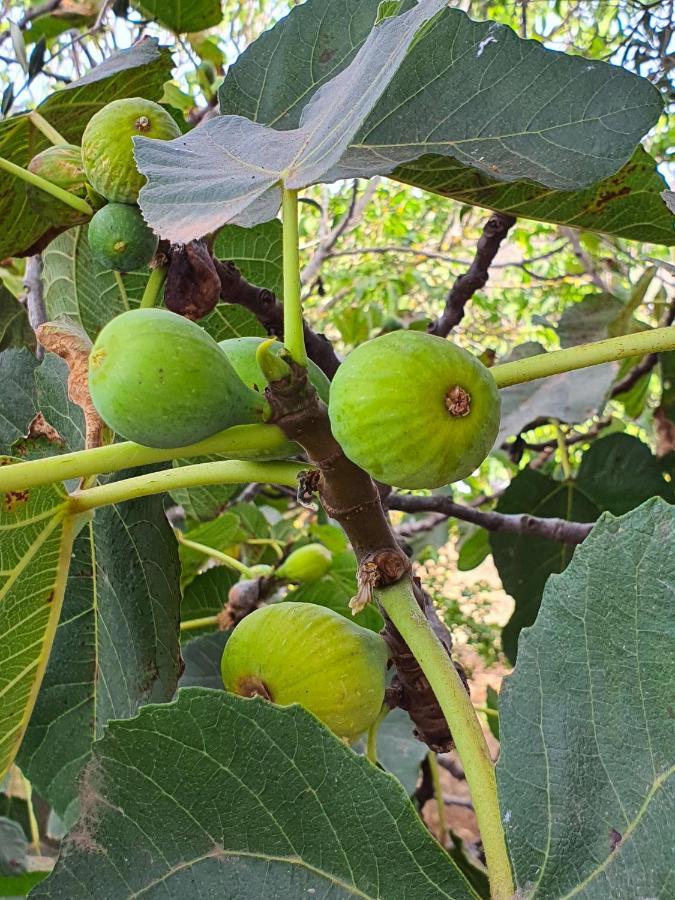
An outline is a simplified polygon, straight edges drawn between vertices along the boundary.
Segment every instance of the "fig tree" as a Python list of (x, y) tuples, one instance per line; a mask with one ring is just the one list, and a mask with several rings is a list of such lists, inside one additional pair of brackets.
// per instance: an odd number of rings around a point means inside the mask
[(181, 447), (206, 438), (232, 425), (261, 422), (265, 400), (244, 385), (213, 338), (197, 324), (165, 309), (147, 308), (128, 311), (111, 320), (100, 332), (90, 354), (89, 363), (89, 389), (95, 407), (106, 424), (119, 435), (143, 445), (158, 448)]
[(499, 431), (500, 399), (496, 385), (488, 369), (471, 354), (442, 338), (421, 332), (404, 330), (392, 332), (362, 344), (351, 353), (340, 367), (331, 385), (329, 411), (332, 429), (346, 456), (378, 480), (402, 488), (436, 488), (464, 478), (477, 468), (490, 452)]
[(385, 672), (388, 655), (386, 644), (381, 636), (354, 623), (330, 609), (312, 604), (285, 601), (257, 609), (236, 626), (225, 647), (221, 662), (221, 671), (225, 689), (242, 696), (259, 696), (281, 705), (299, 703), (327, 725), (337, 736), (352, 740), (368, 729), (375, 720), (384, 701)]
[(289, 555), (275, 571), (275, 576), (293, 583), (313, 582), (321, 578), (329, 571), (332, 559), (332, 553), (320, 543), (311, 543), (292, 551)]
[(88, 227), (88, 242), (93, 257), (101, 265), (107, 269), (126, 272), (146, 267), (155, 254), (158, 246), (158, 238), (144, 220), (138, 207), (119, 203), (109, 203), (97, 212), (92, 218)]
[[(268, 339), (259, 337), (243, 337), (224, 340), (219, 343), (221, 347), (227, 355), (230, 362), (244, 383), (252, 388), (256, 387), (263, 392), (267, 383), (256, 360), (256, 353), (260, 345)], [(329, 399), (330, 383), (326, 375), (316, 364), (308, 360), (308, 375), (320, 398), (327, 404)], [(278, 355), (283, 352), (283, 344), (278, 341), (271, 345), (271, 351)]]
[[(27, 168), (31, 172), (83, 199), (88, 199), (88, 185), (83, 166), (80, 147), (69, 144), (58, 144), (47, 148), (32, 158)], [(51, 224), (59, 226), (70, 226), (86, 222), (90, 216), (68, 206), (41, 189), (29, 184), (27, 190), (29, 204), (33, 210)]]
[(135, 203), (146, 178), (137, 169), (133, 154), (133, 136), (141, 136), (162, 140), (168, 140), (180, 136), (180, 129), (169, 113), (160, 105), (152, 101), (137, 97), (117, 100), (106, 105), (89, 120), (82, 137), (82, 159), (87, 177), (94, 189), (111, 202)]

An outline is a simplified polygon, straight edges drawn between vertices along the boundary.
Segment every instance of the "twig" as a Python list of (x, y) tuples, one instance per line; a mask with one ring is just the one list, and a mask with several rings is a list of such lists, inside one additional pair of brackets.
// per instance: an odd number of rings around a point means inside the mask
[[(650, 372), (655, 366), (659, 358), (659, 353), (650, 353), (639, 363), (628, 372), (624, 378), (614, 384), (611, 391), (611, 398), (630, 390), (645, 374)], [(673, 299), (661, 321), (659, 326), (671, 326), (675, 320), (675, 299)]]
[(561, 227), (561, 233), (568, 238), (572, 245), (574, 253), (580, 263), (595, 285), (602, 291), (606, 293), (610, 292), (608, 286), (596, 269), (591, 258), (583, 248), (576, 230), (568, 227)]
[(370, 181), (361, 197), (357, 199), (357, 180), (354, 180), (351, 202), (345, 215), (331, 231), (318, 247), (307, 265), (301, 273), (301, 284), (307, 284), (313, 282), (325, 260), (331, 256), (331, 252), (341, 236), (355, 227), (362, 217), (365, 209), (375, 193), (380, 182), (379, 176), (370, 180)]
[[(47, 320), (47, 316), (44, 304), (42, 274), (42, 260), (40, 254), (29, 257), (26, 261), (24, 284), (26, 291), (26, 306), (30, 324), (34, 331)], [(38, 342), (36, 353), (37, 358), (41, 360), (44, 356), (44, 350)]]
[(592, 523), (571, 522), (560, 518), (548, 518), (536, 517), (525, 513), (519, 514), (507, 514), (477, 510), (463, 504), (455, 503), (451, 498), (443, 496), (421, 496), (393, 493), (386, 500), (389, 508), (410, 513), (421, 512), (434, 512), (475, 524), (493, 532), (506, 532), (540, 537), (571, 544), (581, 543), (588, 535), (593, 527)]
[[(283, 338), (283, 306), (271, 291), (251, 284), (241, 274), (233, 263), (227, 263), (214, 259), (214, 263), (221, 281), (221, 296), (223, 300), (243, 306), (253, 313), (263, 327), (267, 330), (268, 334)], [(330, 341), (321, 334), (314, 332), (305, 321), (304, 326), (304, 339), (309, 358), (319, 366), (329, 378), (333, 377), (339, 366), (340, 362)]]
[(489, 267), (498, 251), (501, 243), (516, 220), (513, 216), (493, 212), (485, 225), (477, 246), (475, 257), (468, 270), (456, 280), (447, 297), (444, 312), (429, 329), (430, 334), (446, 337), (463, 317), (466, 304), (476, 291), (484, 287), (489, 277)]

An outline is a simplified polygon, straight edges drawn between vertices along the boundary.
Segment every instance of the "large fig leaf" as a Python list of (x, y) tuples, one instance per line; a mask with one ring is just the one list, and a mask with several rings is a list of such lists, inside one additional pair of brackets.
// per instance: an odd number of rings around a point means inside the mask
[[(525, 178), (562, 191), (583, 187), (614, 174), (631, 157), (641, 136), (657, 120), (662, 105), (658, 93), (648, 82), (618, 68), (547, 50), (539, 43), (522, 41), (510, 28), (494, 23), (473, 23), (462, 11), (445, 8), (434, 0), (423, 0), (411, 9), (375, 25), (347, 67), (316, 90), (302, 110), (298, 126), (282, 132), (235, 115), (216, 118), (184, 137), (168, 143), (135, 138), (137, 162), (148, 180), (139, 197), (145, 216), (159, 233), (173, 241), (184, 241), (211, 231), (228, 221), (248, 226), (274, 217), (280, 202), (280, 181), (290, 189), (344, 177), (392, 173), (396, 166), (432, 153), (450, 156), (498, 180), (510, 181)], [(177, 218), (171, 207), (182, 201), (187, 214)], [(187, 184), (184, 175), (187, 167), (195, 174)]]
[(349, 749), (299, 706), (277, 707), (258, 699), (243, 699), (214, 689), (186, 688), (171, 705), (145, 707), (133, 721), (111, 723), (95, 750), (82, 790), (83, 813), (52, 875), (33, 892), (34, 897), (68, 896), (71, 900), (103, 894), (114, 899), (140, 895), (165, 897), (220, 896), (256, 900), (301, 896), (383, 898), (426, 900), (476, 898), (472, 888), (422, 824), (400, 785)]
[[(60, 486), (47, 486), (24, 491), (0, 492), (0, 662), (0, 779), (4, 775), (13, 761), (23, 738), (42, 682), (61, 611), (75, 527), (73, 520), (68, 513), (67, 495)], [(12, 458), (0, 456), (0, 466), (12, 464)]]
[[(504, 513), (521, 513), (586, 522), (595, 521), (604, 510), (620, 515), (656, 495), (675, 503), (675, 492), (665, 477), (662, 461), (652, 455), (648, 447), (636, 438), (623, 434), (614, 434), (596, 441), (585, 454), (576, 479), (569, 482), (556, 481), (532, 469), (525, 469), (514, 479), (500, 499), (497, 510)], [(516, 603), (514, 613), (502, 632), (503, 648), (509, 658), (515, 662), (520, 631), (534, 622), (538, 613), (543, 590), (549, 576), (564, 570), (571, 559), (573, 548), (569, 545), (534, 536), (500, 533), (490, 533), (490, 543), (504, 589), (513, 596)]]
[(0, 352), (0, 382), (2, 389), (0, 396), (0, 453), (8, 453), (12, 445), (27, 433), (27, 426), (36, 413), (34, 371), (39, 363), (34, 355), (27, 349)]
[(620, 900), (671, 896), (674, 889), (670, 835), (675, 805), (673, 754), (675, 722), (670, 705), (675, 678), (673, 597), (675, 593), (675, 509), (657, 498), (620, 518), (605, 515), (575, 555), (565, 573), (549, 579), (536, 625), (523, 633), (516, 672), (506, 679), (500, 697), (501, 754), (497, 769), (502, 814), (520, 896), (555, 899), (572, 897)]
[[(48, 96), (38, 107), (38, 112), (56, 128), (68, 142), (79, 144), (83, 130), (93, 114), (112, 100), (141, 95), (150, 99), (160, 99), (164, 82), (170, 78), (171, 61), (168, 49), (159, 49), (157, 39), (146, 38), (129, 49), (120, 51), (93, 69), (82, 78)], [(49, 226), (29, 206), (24, 182), (2, 171), (0, 175), (0, 220), (4, 223), (0, 239), (0, 257), (24, 254), (41, 240), (43, 244), (49, 239)], [(23, 113), (0, 122), (0, 156), (26, 168), (33, 156), (51, 144), (32, 124), (29, 114)]]
[(4, 285), (0, 283), (0, 352), (13, 347), (18, 349), (25, 347), (34, 350), (36, 345), (35, 335), (31, 327), (25, 308)]
[(221, 0), (161, 0), (133, 0), (131, 5), (136, 8), (146, 17), (153, 19), (163, 26), (177, 34), (201, 31), (220, 24), (222, 16)]
[[(465, 161), (421, 149), (414, 161), (394, 169), (393, 178), (468, 203), (524, 217), (594, 230), (629, 238), (672, 244), (675, 240), (672, 218), (659, 195), (666, 185), (652, 158), (639, 147), (631, 159), (617, 172), (585, 190), (562, 191), (532, 182), (533, 172), (528, 172), (523, 180), (504, 182), (503, 176), (488, 169), (479, 170), (474, 160)], [(317, 90), (350, 63), (372, 27), (380, 5), (378, 0), (309, 0), (256, 40), (230, 69), (220, 89), (221, 112), (240, 116), (284, 130), (298, 126), (302, 108)], [(500, 74), (508, 75), (508, 65), (491, 66), (485, 82), (468, 74), (468, 66), (480, 65), (488, 51), (504, 48), (486, 46), (480, 58), (464, 56), (456, 65), (467, 73), (465, 91), (482, 82), (491, 96)], [(445, 115), (452, 107), (439, 92), (427, 102), (424, 115), (412, 114), (411, 124), (427, 123), (427, 115)], [(440, 22), (428, 41), (439, 43), (426, 66), (447, 64), (447, 48), (439, 39)], [(569, 101), (571, 111), (578, 106), (573, 82), (556, 84), (559, 102)], [(526, 115), (534, 108), (530, 105), (531, 91), (521, 95), (519, 83), (515, 101)], [(475, 121), (476, 101), (464, 108), (468, 122)], [(584, 60), (575, 59), (577, 66), (586, 64)], [(521, 44), (528, 53), (531, 43)]]

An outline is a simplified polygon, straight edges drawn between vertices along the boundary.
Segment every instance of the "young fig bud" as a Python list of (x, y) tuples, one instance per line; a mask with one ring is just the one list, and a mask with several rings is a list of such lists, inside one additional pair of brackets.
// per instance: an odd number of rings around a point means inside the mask
[(276, 570), (274, 574), (277, 578), (296, 583), (310, 582), (318, 580), (326, 574), (330, 567), (332, 559), (332, 554), (327, 548), (318, 543), (312, 543), (294, 550)]

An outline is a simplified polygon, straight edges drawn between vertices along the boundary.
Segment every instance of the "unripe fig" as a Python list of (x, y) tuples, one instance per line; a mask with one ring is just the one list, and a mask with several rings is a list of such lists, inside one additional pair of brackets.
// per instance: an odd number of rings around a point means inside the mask
[[(84, 172), (80, 147), (69, 144), (59, 144), (47, 148), (33, 158), (27, 167), (30, 172), (39, 176), (82, 199), (88, 199), (87, 191), (88, 185)], [(70, 226), (86, 222), (90, 216), (68, 206), (43, 190), (29, 184), (27, 188), (29, 204), (33, 210), (51, 224), (59, 226)]]
[[(260, 345), (269, 339), (258, 337), (244, 337), (224, 340), (219, 343), (221, 347), (227, 355), (230, 362), (243, 382), (251, 388), (256, 387), (262, 392), (268, 383), (265, 379), (256, 360), (256, 353)], [(329, 399), (330, 383), (327, 377), (316, 364), (308, 360), (308, 375), (320, 398), (327, 404)], [(271, 351), (278, 355), (283, 352), (283, 344), (278, 341), (270, 346)]]
[(368, 729), (375, 720), (384, 701), (385, 672), (388, 655), (386, 644), (381, 636), (354, 623), (330, 609), (312, 604), (286, 601), (260, 608), (244, 618), (235, 628), (226, 645), (221, 662), (222, 677), (226, 689), (242, 696), (260, 696), (280, 705), (299, 703), (327, 725), (338, 736), (352, 740)]
[(101, 265), (108, 269), (127, 272), (146, 267), (157, 251), (158, 239), (144, 220), (138, 207), (119, 203), (110, 203), (95, 213), (88, 226), (88, 242), (93, 257)]
[(320, 543), (311, 543), (292, 551), (289, 555), (275, 571), (275, 576), (293, 583), (313, 582), (321, 578), (329, 571), (332, 559), (332, 553)]
[(166, 309), (146, 308), (128, 311), (111, 320), (101, 331), (90, 353), (89, 366), (89, 388), (94, 405), (106, 424), (120, 436), (146, 446), (159, 448), (180, 447), (202, 440), (232, 425), (261, 422), (265, 400), (244, 385), (213, 338), (198, 325)]
[(137, 169), (133, 154), (133, 136), (141, 136), (162, 140), (168, 140), (180, 136), (180, 129), (168, 112), (158, 104), (152, 101), (137, 97), (117, 100), (106, 105), (89, 120), (82, 137), (82, 159), (86, 175), (95, 190), (112, 202), (135, 203), (146, 178)]
[(435, 488), (465, 478), (480, 465), (492, 448), (499, 430), (500, 400), (496, 385), (488, 369), (471, 354), (442, 338), (415, 331), (395, 331), (362, 344), (351, 353), (340, 367), (331, 385), (329, 412), (332, 429), (346, 456), (378, 480), (404, 489)]

